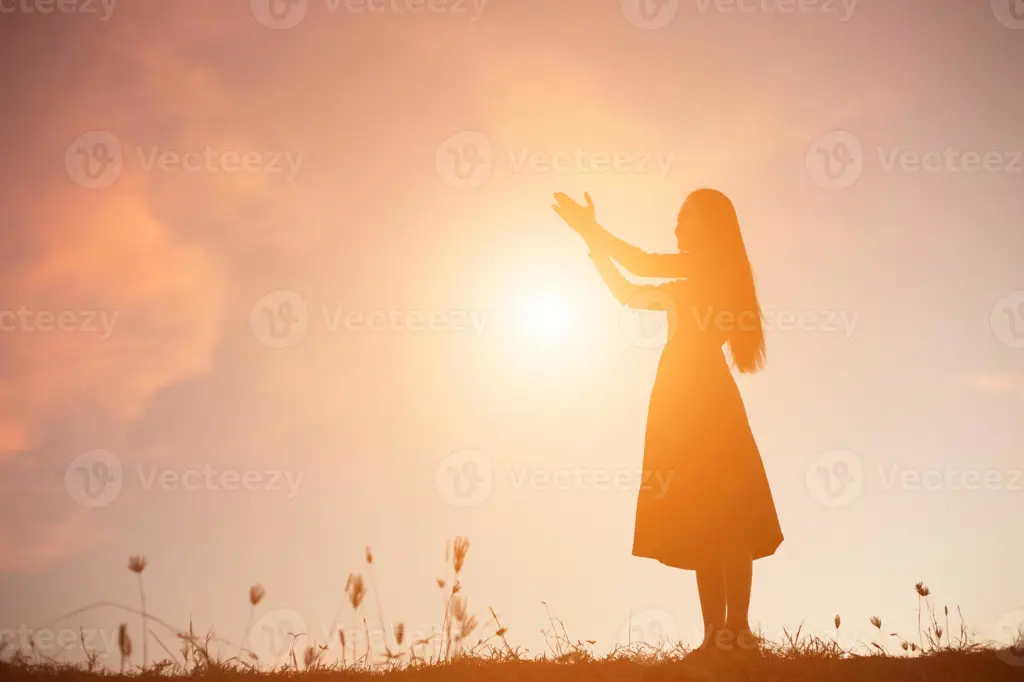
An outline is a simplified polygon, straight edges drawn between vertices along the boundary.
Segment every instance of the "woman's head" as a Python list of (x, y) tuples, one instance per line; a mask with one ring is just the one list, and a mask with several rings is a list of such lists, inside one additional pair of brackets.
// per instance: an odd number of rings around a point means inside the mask
[(722, 192), (710, 189), (700, 189), (690, 194), (680, 210), (675, 231), (680, 251), (689, 253), (695, 277), (709, 288), (709, 293), (719, 309), (731, 312), (736, 322), (726, 332), (733, 363), (741, 372), (754, 373), (764, 365), (765, 349), (761, 311), (757, 298), (752, 271), (733, 204)]

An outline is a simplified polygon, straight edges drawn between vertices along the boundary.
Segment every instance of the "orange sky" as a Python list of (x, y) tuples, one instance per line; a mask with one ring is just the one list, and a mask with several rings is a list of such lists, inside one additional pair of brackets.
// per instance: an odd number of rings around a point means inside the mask
[[(1024, 54), (1024, 27), (1008, 3), (810, 3), (786, 13), (787, 2), (669, 2), (644, 15), (631, 2), (471, 2), (299, 3), (302, 14), (266, 14), (266, 2), (95, 3), (97, 13), (41, 13), (31, 0), (0, 3), (5, 102), (0, 291), (0, 631), (15, 631), (100, 599), (135, 602), (135, 585), (124, 566), (128, 554), (146, 554), (150, 610), (171, 623), (209, 626), (236, 644), (248, 618), (247, 587), (265, 583), (267, 619), (301, 619), (318, 636), (331, 624), (347, 576), (371, 544), (385, 618), (423, 633), (441, 622), (437, 587), (445, 539), (461, 533), (473, 540), (463, 581), (471, 607), (485, 623), (493, 605), (515, 641), (540, 652), (546, 603), (573, 635), (611, 647), (634, 612), (640, 633), (671, 632), (691, 642), (701, 628), (693, 577), (628, 556), (646, 408), (658, 355), (657, 322), (624, 316), (593, 270), (583, 245), (549, 210), (551, 192), (592, 193), (603, 225), (649, 250), (670, 250), (675, 213), (687, 192), (705, 184), (725, 190), (737, 206), (768, 321), (766, 371), (739, 379), (787, 539), (775, 556), (756, 563), (752, 617), (772, 635), (787, 626), (829, 634), (836, 611), (848, 622), (849, 643), (870, 637), (869, 615), (908, 636), (916, 626), (914, 582), (927, 581), (940, 604), (959, 605), (982, 637), (1024, 614), (1019, 573), (1023, 515), (1024, 303), (1019, 65)], [(115, 633), (121, 615), (101, 610), (56, 625)]]

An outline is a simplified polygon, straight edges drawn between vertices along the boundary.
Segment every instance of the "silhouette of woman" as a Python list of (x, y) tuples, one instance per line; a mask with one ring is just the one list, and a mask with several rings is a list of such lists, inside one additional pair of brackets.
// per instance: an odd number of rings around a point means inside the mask
[[(765, 353), (762, 319), (751, 268), (734, 207), (723, 193), (703, 188), (690, 194), (679, 212), (675, 233), (680, 251), (676, 254), (649, 254), (611, 235), (596, 222), (595, 209), (588, 193), (585, 207), (559, 192), (553, 210), (587, 241), (592, 259), (608, 287), (622, 304), (636, 308), (667, 310), (669, 317), (669, 339), (663, 349), (649, 405), (643, 458), (644, 480), (670, 481), (666, 492), (659, 486), (642, 486), (638, 496), (632, 553), (673, 567), (695, 571), (705, 630), (703, 649), (712, 643), (721, 648), (756, 646), (748, 622), (753, 560), (773, 554), (783, 540), (770, 488), (742, 400), (721, 347), (728, 344), (733, 366), (743, 373), (754, 373), (764, 365)], [(638, 276), (672, 279), (658, 286), (632, 284), (620, 273), (613, 260)]]

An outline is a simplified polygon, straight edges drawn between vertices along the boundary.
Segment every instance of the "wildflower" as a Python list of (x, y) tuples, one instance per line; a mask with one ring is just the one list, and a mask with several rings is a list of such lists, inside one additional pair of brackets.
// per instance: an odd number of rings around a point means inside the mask
[(129, 561), (128, 566), (131, 572), (138, 574), (141, 574), (147, 565), (147, 559), (143, 556), (134, 555), (129, 557)]
[(870, 619), (870, 623), (878, 629), (880, 630), (881, 626), (881, 621), (878, 617), (874, 616), (873, 615)]
[(835, 617), (834, 622), (836, 628), (838, 629), (840, 627), (841, 621), (840, 616), (838, 613)]
[(252, 606), (256, 606), (261, 602), (265, 595), (265, 590), (263, 586), (259, 584), (253, 584), (249, 590), (249, 599)]
[(366, 588), (361, 574), (350, 574), (346, 583), (345, 590), (348, 594), (350, 602), (354, 609), (358, 609), (366, 593)]
[(908, 642), (904, 641), (902, 642), (901, 643), (901, 647), (904, 651), (908, 650), (909, 645)]
[(460, 536), (455, 538), (453, 549), (453, 558), (455, 573), (458, 574), (462, 569), (470, 544), (468, 538)]
[(368, 545), (366, 548), (366, 560), (367, 564), (372, 565), (373, 561), (373, 557), (371, 549)]
[(403, 643), (404, 637), (404, 624), (399, 623), (395, 628), (395, 638), (396, 642), (400, 647)]
[(127, 625), (123, 623), (119, 626), (118, 643), (120, 652), (123, 659), (129, 659), (132, 653), (132, 644), (129, 635)]
[(921, 582), (917, 582), (915, 586), (916, 591), (920, 597), (926, 597), (930, 595), (930, 589)]

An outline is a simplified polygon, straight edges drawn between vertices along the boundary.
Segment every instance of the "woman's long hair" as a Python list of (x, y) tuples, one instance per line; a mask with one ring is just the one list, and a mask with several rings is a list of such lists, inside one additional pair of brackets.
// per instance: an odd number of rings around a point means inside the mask
[(736, 322), (728, 331), (727, 341), (733, 365), (742, 373), (754, 373), (764, 366), (766, 355), (762, 311), (759, 304), (751, 265), (740, 230), (737, 214), (731, 201), (721, 192), (711, 189), (700, 189), (690, 194), (686, 200), (696, 219), (693, 248), (711, 287), (711, 293), (718, 309), (732, 313)]

